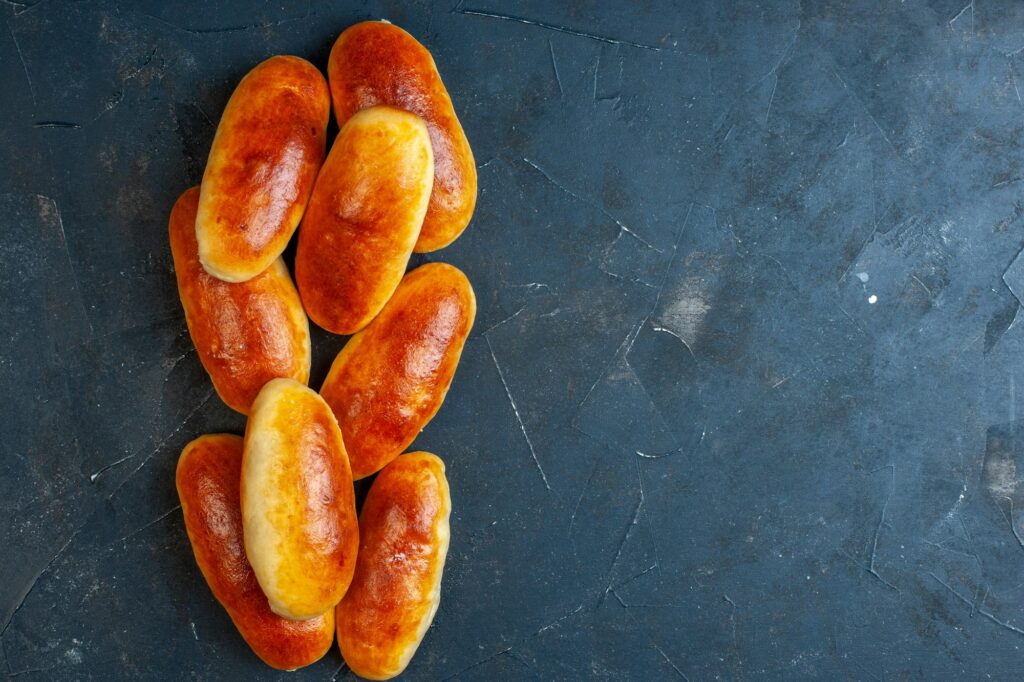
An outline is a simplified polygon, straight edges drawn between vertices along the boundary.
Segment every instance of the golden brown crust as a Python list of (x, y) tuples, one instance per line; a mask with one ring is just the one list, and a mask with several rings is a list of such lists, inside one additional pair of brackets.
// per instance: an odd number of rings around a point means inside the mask
[(272, 613), (244, 552), (239, 490), (243, 438), (225, 433), (198, 437), (184, 448), (177, 467), (176, 482), (186, 528), (199, 567), (217, 600), (223, 605), (242, 636), (256, 654), (271, 667), (288, 670), (308, 665), (320, 659), (330, 647), (334, 634), (333, 611), (305, 621), (291, 621)]
[(290, 379), (274, 379), (263, 388), (254, 403), (246, 429), (240, 491), (246, 553), (273, 612), (290, 619), (304, 619), (318, 616), (334, 606), (343, 596), (351, 580), (358, 547), (358, 527), (351, 473), (341, 433), (330, 409), (317, 393)]
[(361, 329), (377, 314), (391, 296), (403, 276), (421, 228), (431, 193), (434, 166), (428, 133), (422, 118), (384, 105), (359, 111), (344, 124), (319, 174), (299, 234), (295, 265), (296, 279), (306, 311), (314, 322), (333, 333), (349, 335)]
[(360, 546), (355, 575), (349, 590), (336, 609), (337, 635), (340, 650), (348, 666), (359, 676), (375, 680), (391, 679), (405, 669), (430, 625), (439, 604), (441, 580), (449, 542), (449, 518), (451, 505), (443, 461), (431, 453), (418, 452), (400, 456), (381, 471), (369, 491), (360, 515)]
[(471, 285), (463, 273), (455, 267), (441, 263), (429, 263), (407, 274), (379, 315), (361, 332), (352, 337), (336, 358), (321, 390), (321, 394), (334, 412), (343, 433), (354, 478), (359, 479), (378, 471), (403, 451), (440, 408), (452, 380), (475, 317), (476, 303)]
[(340, 126), (357, 111), (375, 105), (384, 104), (411, 111), (425, 120), (429, 131), (435, 159), (434, 185), (429, 207), (415, 250), (419, 252), (434, 251), (448, 245), (460, 235), (471, 219), (477, 196), (477, 175), (473, 154), (429, 51), (404, 30), (385, 22), (364, 22), (348, 28), (337, 40), (330, 55), (328, 68), (331, 96), (336, 117)]
[(290, 377), (304, 384), (308, 379), (311, 355), (308, 321), (286, 267), (278, 258), (269, 269), (244, 283), (228, 283), (209, 275), (199, 263), (194, 229), (199, 187), (188, 189), (179, 199), (170, 213), (169, 232), (179, 292), (191, 336), (199, 357), (222, 400), (236, 411), (247, 414), (258, 392), (268, 380), (278, 377)]
[(329, 116), (329, 93), (322, 74), (306, 60), (290, 56), (275, 56), (259, 64), (242, 79), (227, 104), (216, 133), (203, 178), (196, 227), (200, 259), (205, 269), (216, 277), (232, 282), (245, 281), (264, 271), (282, 253), (300, 221), (325, 153), (326, 127)]

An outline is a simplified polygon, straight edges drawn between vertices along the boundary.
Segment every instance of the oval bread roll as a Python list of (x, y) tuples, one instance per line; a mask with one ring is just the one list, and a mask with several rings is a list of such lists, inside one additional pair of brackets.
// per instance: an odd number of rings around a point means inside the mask
[(408, 273), (380, 313), (365, 329), (352, 337), (336, 358), (322, 387), (321, 394), (334, 412), (343, 433), (354, 479), (359, 479), (378, 471), (401, 453), (438, 411), (449, 388), (476, 314), (476, 300), (468, 278), (455, 267), (441, 263), (429, 263)]
[(247, 556), (274, 613), (290, 619), (305, 619), (322, 615), (342, 598), (352, 578), (358, 546), (358, 529), (351, 472), (340, 430), (328, 406), (314, 391), (290, 379), (274, 379), (261, 390), (255, 402), (246, 428), (241, 476), (241, 510)]
[(299, 232), (295, 264), (296, 280), (306, 311), (314, 322), (332, 333), (349, 335), (363, 328), (379, 312), (401, 281), (421, 228), (433, 185), (434, 162), (426, 126), (416, 115), (383, 105), (358, 112), (344, 124), (319, 174)]
[(360, 547), (354, 579), (349, 590), (336, 609), (337, 636), (342, 656), (355, 674), (371, 680), (387, 680), (403, 672), (430, 626), (439, 604), (442, 575), (450, 538), (449, 519), (451, 505), (443, 462), (432, 453), (418, 452), (400, 456), (381, 471), (369, 491), (360, 516)]
[(330, 611), (316, 618), (303, 621), (288, 620), (272, 613), (245, 554), (240, 506), (239, 487), (243, 447), (243, 438), (225, 433), (199, 437), (184, 448), (177, 465), (176, 482), (186, 528), (199, 567), (216, 599), (223, 605), (243, 638), (257, 655), (272, 668), (289, 670), (308, 665), (320, 659), (330, 647), (334, 636), (334, 613)]
[(259, 64), (242, 79), (229, 100), (216, 132), (203, 178), (196, 225), (200, 260), (207, 271), (220, 279), (233, 282), (246, 281), (267, 269), (285, 248), (300, 221), (324, 156), (330, 103), (326, 82), (317, 68), (299, 57), (275, 56)]
[(234, 410), (247, 414), (258, 392), (268, 380), (278, 377), (289, 377), (304, 384), (308, 380), (311, 358), (309, 325), (297, 291), (282, 260), (278, 257), (268, 269), (256, 277), (243, 283), (228, 283), (209, 275), (199, 263), (194, 227), (200, 188), (194, 187), (186, 191), (174, 205), (169, 223), (170, 240), (179, 292), (190, 334), (200, 359), (221, 399)]
[(471, 219), (477, 198), (477, 173), (472, 151), (429, 51), (404, 30), (385, 22), (365, 22), (354, 25), (343, 32), (333, 46), (328, 63), (330, 90), (336, 118), (340, 127), (358, 111), (381, 103), (409, 111), (424, 119), (429, 130), (435, 162), (434, 183), (429, 207), (415, 249), (418, 253), (433, 251), (448, 245), (460, 235)]

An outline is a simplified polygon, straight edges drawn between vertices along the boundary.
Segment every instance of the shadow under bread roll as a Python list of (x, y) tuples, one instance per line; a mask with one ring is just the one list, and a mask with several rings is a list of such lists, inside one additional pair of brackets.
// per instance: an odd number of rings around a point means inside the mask
[(340, 127), (359, 110), (380, 104), (389, 105), (412, 112), (426, 121), (432, 144), (435, 166), (433, 190), (424, 223), (415, 248), (415, 252), (430, 252), (445, 247), (456, 239), (470, 222), (477, 198), (477, 171), (471, 148), (429, 51), (407, 32), (387, 22), (372, 21), (357, 24), (344, 31), (333, 45), (328, 64), (329, 83), (335, 115)]
[(438, 411), (447, 393), (475, 318), (476, 302), (472, 287), (464, 274), (453, 266), (441, 263), (430, 263), (408, 272), (389, 301), (369, 325), (351, 338), (336, 358), (321, 389), (321, 394), (334, 412), (342, 431), (354, 478), (359, 479), (378, 471), (401, 453)]
[(307, 61), (294, 56), (275, 56), (254, 67), (239, 83), (221, 116), (204, 173), (195, 228), (202, 266), (215, 277), (232, 282), (246, 281), (267, 269), (284, 250), (301, 219), (317, 173), (324, 157), (330, 101), (327, 85), (320, 71)]
[(383, 469), (374, 481), (363, 506), (360, 517), (360, 546), (355, 575), (349, 590), (336, 609), (337, 636), (340, 650), (348, 666), (359, 676), (373, 680), (386, 680), (401, 674), (406, 668), (432, 622), (440, 601), (442, 576), (450, 537), (449, 520), (451, 504), (443, 461), (431, 453), (416, 452), (400, 456)]
[(342, 127), (318, 176), (299, 231), (295, 263), (296, 282), (307, 314), (316, 324), (333, 333), (347, 335), (359, 331), (377, 315), (401, 281), (422, 226), (433, 183), (434, 164), (427, 128), (419, 116), (384, 105), (356, 112)]
[(247, 415), (259, 390), (272, 378), (287, 377), (305, 384), (310, 372), (311, 352), (308, 320), (284, 262), (278, 257), (266, 271), (245, 282), (237, 283), (224, 282), (208, 274), (199, 263), (194, 227), (200, 188), (194, 187), (183, 193), (173, 208), (169, 222), (169, 234), (179, 293), (190, 334), (200, 359), (221, 399), (233, 409)]
[(176, 484), (186, 528), (198, 565), (216, 599), (224, 606), (239, 632), (257, 656), (273, 668), (287, 670), (303, 667), (320, 659), (330, 647), (334, 636), (333, 611), (307, 621), (292, 621), (272, 613), (247, 559), (244, 549), (239, 490), (243, 442), (237, 435), (213, 434), (199, 437), (188, 444), (181, 453), (176, 472)]
[(316, 392), (290, 379), (273, 379), (259, 393), (246, 426), (240, 491), (246, 554), (274, 613), (295, 620), (317, 617), (336, 605), (351, 583), (358, 547), (358, 529), (352, 476), (342, 436), (331, 410)]

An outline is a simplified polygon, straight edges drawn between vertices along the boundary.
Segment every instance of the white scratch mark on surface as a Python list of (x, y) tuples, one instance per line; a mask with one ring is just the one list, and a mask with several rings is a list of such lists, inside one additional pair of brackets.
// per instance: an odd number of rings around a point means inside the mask
[(722, 140), (721, 145), (724, 145), (728, 140), (731, 136), (735, 128), (735, 124), (731, 125), (726, 134)]
[(964, 486), (957, 499), (954, 504), (947, 513), (945, 517), (947, 521), (950, 521), (957, 516), (965, 498), (966, 486)]
[[(865, 250), (874, 238), (877, 231), (877, 221), (875, 221), (871, 230), (854, 257), (850, 259), (849, 263), (842, 274), (837, 281), (837, 284), (842, 283)], [(858, 277), (863, 283), (868, 279), (861, 279), (859, 274)], [(866, 271), (863, 275), (868, 278)], [(872, 203), (874, 204), (874, 199), (872, 196)]]
[(90, 475), (90, 482), (94, 483), (99, 476), (110, 469), (131, 459), (137, 455), (135, 454), (130, 454), (100, 468), (94, 473)]
[(34, 105), (37, 104), (35, 88), (30, 76), (23, 54), (13, 29), (9, 22), (8, 24), (8, 29), (13, 41), (21, 63), (30, 91)]
[(481, 335), (485, 335), (497, 328), (512, 320), (521, 314), (528, 306), (528, 302), (525, 303), (511, 315), (503, 319), (481, 332)]
[[(651, 520), (651, 515), (647, 515), (646, 519), (647, 521), (646, 526), (648, 533), (654, 552), (655, 558), (654, 567), (660, 568), (660, 554), (657, 541), (657, 537), (652, 527)], [(635, 460), (635, 464), (639, 487), (642, 498), (646, 497), (643, 475), (643, 471), (640, 465), (640, 459)]]
[[(643, 576), (660, 567), (656, 563), (634, 575), (630, 576), (615, 584), (612, 588), (612, 592), (615, 593), (619, 589), (626, 586)], [(623, 601), (619, 598), (620, 604)]]
[(789, 381), (790, 379), (799, 374), (799, 372), (797, 372), (792, 375), (787, 376), (777, 381), (772, 385), (771, 389), (776, 389)]
[(196, 348), (193, 346), (174, 359), (168, 359), (163, 362), (166, 367), (165, 383), (168, 380), (170, 375), (180, 362), (192, 354), (196, 352)]
[[(618, 280), (632, 284), (638, 284), (653, 289), (657, 289), (656, 286), (637, 278), (628, 278), (610, 271), (603, 267), (599, 267), (599, 270), (604, 274)], [(620, 236), (622, 233), (620, 230)]]
[(641, 49), (658, 52), (667, 51), (673, 51), (666, 48), (591, 33), (567, 27), (532, 19), (505, 14), (484, 11), (473, 9), (464, 9), (458, 7), (452, 11), (459, 14), (508, 21), (541, 28), (614, 45), (625, 45)]
[(141, 533), (162, 521), (175, 512), (181, 509), (181, 504), (179, 503), (169, 510), (146, 524), (117, 540), (114, 542), (123, 542)]
[[(711, 206), (706, 207), (711, 210), (714, 223), (716, 228), (721, 228), (726, 230), (736, 242), (738, 244), (742, 244), (743, 240), (736, 234), (732, 227), (728, 222), (724, 223), (719, 223), (717, 216), (717, 210)], [(777, 260), (767, 255), (767, 257), (779, 264), (780, 268), (782, 267), (781, 263)]]
[(885, 522), (886, 512), (895, 487), (895, 464), (890, 464), (877, 469), (873, 473), (885, 468), (890, 468), (890, 486), (881, 510), (878, 524), (876, 527), (872, 544), (872, 549), (867, 570), (872, 575), (884, 584), (898, 592), (900, 591), (896, 586), (886, 580), (880, 575), (875, 566), (876, 562), (878, 541), (881, 530)]
[(969, 9), (971, 13), (970, 17), (971, 19), (971, 33), (973, 36), (975, 32), (974, 9), (974, 0), (972, 0), (969, 4), (963, 7), (948, 23), (950, 27)]
[(12, 7), (15, 8), (14, 15), (16, 16), (21, 14), (34, 6), (33, 4), (16, 0), (2, 0), (3, 3)]
[(764, 123), (767, 125), (772, 105), (779, 81), (779, 77), (777, 73), (775, 75), (775, 82), (773, 86), (767, 107)]
[(81, 129), (82, 127), (80, 124), (72, 122), (60, 121), (39, 121), (32, 124), (34, 128), (43, 129)]
[(572, 533), (576, 516), (588, 489), (596, 473), (599, 464), (596, 461), (595, 464), (590, 475), (587, 480), (574, 508), (570, 518), (568, 532), (568, 536), (572, 541)]
[(689, 682), (689, 679), (657, 644), (652, 643), (652, 645), (659, 653), (664, 659), (673, 669), (677, 673), (679, 677), (687, 682)]
[(541, 465), (510, 390), (495, 354), (493, 347), (490, 342), (489, 338), (485, 336), (485, 339), (500, 380), (503, 386), (511, 407), (528, 446), (531, 456), (536, 467), (540, 474), (545, 486), (548, 491), (552, 490), (545, 473)]
[[(1009, 398), (1008, 402), (1009, 414), (1009, 419), (1008, 421), (1012, 423), (1016, 418), (1015, 391), (1015, 379), (1012, 373), (1010, 373), (1009, 380)], [(1016, 314), (1014, 320), (1016, 322)], [(1005, 274), (1004, 279), (1005, 281)]]
[(507, 647), (479, 661), (470, 665), (455, 673), (444, 678), (441, 682), (446, 682), (462, 675), (467, 672), (501, 656), (509, 654), (512, 650), (512, 646)]
[(41, 217), (51, 217), (56, 221), (63, 250), (67, 260), (67, 265), (72, 275), (74, 282), (74, 292), (78, 295), (84, 318), (89, 328), (89, 339), (93, 337), (95, 330), (90, 319), (85, 305), (81, 298), (81, 284), (79, 276), (72, 259), (61, 212), (57, 202), (52, 198), (44, 195), (36, 194), (37, 201), (49, 203), (50, 209), (45, 209), (40, 203), (39, 212)]
[(524, 156), (522, 160), (539, 172), (553, 185), (567, 194), (587, 205), (599, 211), (604, 215), (611, 220), (624, 232), (630, 235), (649, 248), (660, 254), (662, 250), (654, 246), (597, 203), (587, 199), (558, 182), (546, 171), (538, 165)]
[(878, 541), (882, 527), (885, 523), (887, 509), (895, 487), (895, 464), (887, 464), (869, 473), (873, 474), (884, 469), (890, 469), (890, 486), (881, 510), (878, 523), (875, 528), (869, 560), (867, 566), (841, 548), (839, 551), (844, 555), (883, 584), (901, 595), (900, 589), (890, 582), (883, 578), (876, 568), (876, 562)]
[(878, 130), (885, 141), (898, 157), (902, 159), (902, 157), (878, 121), (862, 100), (841, 76), (837, 68), (833, 68), (832, 71), (843, 87), (864, 110), (867, 114), (869, 118)]
[(89, 121), (90, 124), (96, 122), (101, 117), (121, 104), (125, 95), (123, 90), (119, 90), (117, 94), (114, 97), (107, 101), (103, 109)]
[(64, 666), (60, 663), (54, 665), (45, 667), (32, 668), (16, 671), (10, 671), (10, 667), (8, 663), (9, 672), (7, 676), (9, 678), (13, 678), (28, 674), (45, 672), (55, 670)]
[(628, 542), (634, 528), (638, 525), (639, 519), (645, 500), (644, 488), (640, 485), (639, 492), (639, 498), (630, 523), (627, 527), (625, 534), (620, 543), (609, 569), (609, 578), (607, 586), (604, 592), (603, 597), (610, 593), (614, 590), (614, 582), (613, 578), (614, 570), (622, 554), (624, 547)]
[(736, 612), (738, 608), (737, 604), (726, 594), (723, 593), (723, 599), (732, 607), (730, 615), (730, 619), (732, 627), (733, 643), (734, 648), (738, 651), (739, 647), (736, 618)]
[(312, 12), (312, 6), (307, 3), (307, 12), (301, 16), (292, 17), (270, 22), (246, 24), (205, 28), (196, 28), (178, 25), (149, 14), (142, 14), (146, 17), (175, 30), (196, 35), (234, 33), (272, 28), (308, 19)]
[(924, 289), (928, 293), (929, 297), (934, 297), (933, 293), (928, 286), (924, 284), (924, 282), (919, 279), (916, 275), (912, 275), (912, 279)]
[(569, 613), (564, 615), (556, 620), (538, 629), (533, 635), (538, 635), (555, 627), (565, 620), (578, 613), (584, 608), (584, 604), (580, 603), (574, 610)]
[(61, 547), (53, 556), (32, 578), (21, 592), (17, 606), (13, 610), (7, 621), (0, 630), (0, 641), (17, 614), (20, 610), (37, 584), (39, 580), (63, 554), (81, 531), (81, 526), (72, 533)]
[(866, 336), (868, 336), (867, 332), (861, 326), (857, 320), (837, 301), (836, 304), (837, 308), (853, 323), (860, 332)]
[(111, 492), (110, 497), (117, 493), (125, 484), (147, 464), (154, 455), (161, 451), (166, 444), (175, 436), (196, 413), (206, 405), (215, 393), (211, 385), (206, 395), (180, 422), (177, 426), (158, 443), (149, 453), (141, 463)]
[(638, 450), (634, 453), (638, 456), (645, 459), (660, 459), (674, 455), (680, 452), (682, 448), (665, 453), (661, 454), (648, 454)]
[(564, 97), (564, 91), (558, 68), (557, 63), (553, 49), (553, 45), (550, 39), (548, 41), (552, 66), (557, 84), (558, 85), (560, 97)]
[(604, 377), (608, 374), (609, 370), (615, 362), (617, 360), (631, 349), (634, 342), (646, 320), (645, 320), (628, 332), (626, 337), (616, 350), (610, 362), (604, 368), (583, 398), (577, 407), (582, 407)]
[(1024, 550), (1024, 542), (1016, 527), (1013, 516), (1013, 502), (1012, 497), (1008, 496), (1005, 499), (1007, 500), (1009, 508), (1009, 513), (1004, 512), (1001, 506), (999, 507), (1001, 512), (1007, 520), (1011, 530), (1019, 546)]
[(771, 68), (767, 73), (758, 80), (758, 84), (771, 75), (777, 74), (777, 72), (787, 61), (798, 39), (802, 24), (802, 19), (798, 18), (796, 28), (795, 26), (793, 36), (780, 58)]
[[(989, 611), (985, 610), (982, 606), (977, 608), (977, 612), (1000, 626), (1018, 634), (1024, 635), (1024, 630), (1006, 621), (1002, 621)], [(941, 579), (933, 572), (929, 572), (929, 575), (954, 595), (961, 601), (968, 605), (973, 606), (973, 602), (969, 599), (960, 594), (957, 590)]]

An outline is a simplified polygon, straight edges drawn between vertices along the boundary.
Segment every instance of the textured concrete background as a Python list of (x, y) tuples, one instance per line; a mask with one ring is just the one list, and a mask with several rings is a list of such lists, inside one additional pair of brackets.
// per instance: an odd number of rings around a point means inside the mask
[[(1024, 6), (984, 0), (676, 3), (669, 0), (548, 2), (102, 3), (2, 0), (0, 40), (0, 302), (0, 380), (4, 401), (0, 431), (0, 670), (20, 679), (345, 679), (339, 653), (291, 677), (269, 671), (249, 652), (207, 589), (190, 553), (172, 480), (180, 447), (202, 432), (243, 430), (243, 420), (220, 403), (193, 352), (177, 297), (166, 233), (167, 213), (178, 194), (199, 180), (215, 125), (235, 82), (272, 53), (299, 53), (323, 67), (336, 34), (355, 21), (386, 16), (432, 49), (477, 156), (481, 191), (474, 223), (453, 247), (432, 256), (463, 267), (478, 291), (480, 314), (446, 405), (415, 444), (446, 459), (454, 498), (453, 535), (441, 609), (411, 667), (409, 679), (910, 679), (1017, 678), (1024, 661), (1024, 493), (1016, 467), (1024, 465), (1023, 322), (1017, 321), (1024, 288), (1022, 173)], [(344, 339), (316, 333), (313, 384), (317, 386)]]

